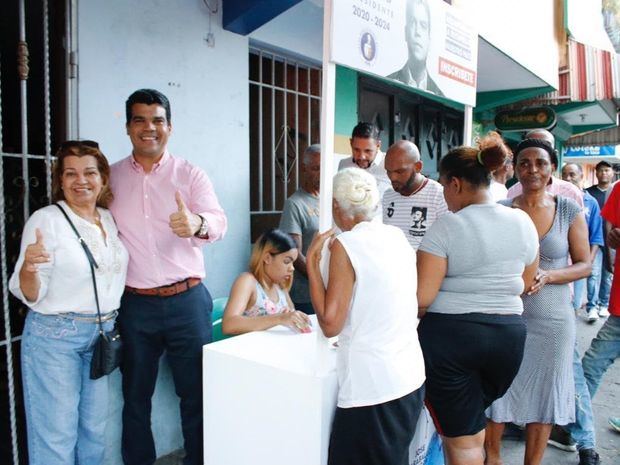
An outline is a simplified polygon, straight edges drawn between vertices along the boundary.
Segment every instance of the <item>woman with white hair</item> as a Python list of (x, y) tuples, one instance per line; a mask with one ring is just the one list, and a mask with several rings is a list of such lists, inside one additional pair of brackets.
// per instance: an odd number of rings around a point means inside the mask
[(376, 181), (370, 174), (358, 168), (349, 168), (337, 173), (334, 179), (333, 215), (335, 223), (343, 232), (332, 241), (329, 268), (329, 279), (325, 287), (319, 268), (322, 246), (335, 232), (330, 231), (317, 235), (308, 250), (307, 265), (311, 297), (321, 329), (327, 337), (339, 335), (337, 365), (339, 388), (337, 406), (330, 439), (328, 464), (333, 465), (401, 465), (407, 462), (408, 450), (423, 403), (424, 363), (417, 336), (416, 257), (403, 232), (398, 228), (372, 221), (379, 199)]

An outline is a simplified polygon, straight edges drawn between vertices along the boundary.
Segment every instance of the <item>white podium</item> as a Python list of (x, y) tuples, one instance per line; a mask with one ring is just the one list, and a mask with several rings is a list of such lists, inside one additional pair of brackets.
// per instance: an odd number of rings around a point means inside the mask
[(204, 435), (205, 465), (326, 465), (331, 424), (335, 410), (338, 385), (335, 368), (336, 349), (329, 349), (324, 357), (325, 368), (317, 371), (317, 322), (313, 318), (313, 333), (299, 334), (280, 326), (267, 331), (250, 333), (203, 346)]

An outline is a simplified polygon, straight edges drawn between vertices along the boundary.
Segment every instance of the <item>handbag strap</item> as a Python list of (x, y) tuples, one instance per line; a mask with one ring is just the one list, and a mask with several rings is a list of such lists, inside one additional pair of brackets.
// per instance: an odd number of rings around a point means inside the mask
[(71, 220), (64, 208), (60, 204), (56, 203), (54, 205), (58, 207), (67, 220), (77, 237), (79, 242), (83, 249), (88, 259), (90, 267), (96, 303), (98, 319), (99, 329), (100, 334), (103, 334), (103, 328), (101, 318), (100, 307), (96, 280), (94, 268), (98, 268), (98, 265), (88, 246), (84, 240), (81, 236), (74, 224)]

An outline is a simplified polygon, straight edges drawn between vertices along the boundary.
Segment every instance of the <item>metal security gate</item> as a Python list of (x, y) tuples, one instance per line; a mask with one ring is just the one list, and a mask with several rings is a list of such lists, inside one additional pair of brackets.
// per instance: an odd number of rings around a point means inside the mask
[(0, 316), (0, 464), (27, 464), (26, 433), (20, 371), (20, 344), (26, 308), (8, 292), (8, 281), (18, 257), (22, 230), (25, 222), (32, 212), (50, 202), (52, 150), (58, 143), (75, 132), (75, 116), (72, 110), (75, 92), (75, 65), (74, 0), (50, 1), (3, 0), (0, 10), (0, 244), (1, 277), (0, 298), (2, 305)]
[(285, 200), (297, 190), (299, 183), (299, 157), (309, 145), (320, 142), (321, 70), (319, 66), (288, 56), (253, 46), (249, 51), (250, 139), (250, 193), (252, 242), (262, 232), (277, 225)]

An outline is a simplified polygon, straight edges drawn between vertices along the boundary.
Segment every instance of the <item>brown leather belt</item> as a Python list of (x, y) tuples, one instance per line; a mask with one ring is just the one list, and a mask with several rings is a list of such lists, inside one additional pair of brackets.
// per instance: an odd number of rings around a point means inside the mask
[(200, 284), (202, 279), (198, 278), (188, 278), (188, 279), (174, 283), (169, 285), (152, 288), (144, 289), (135, 288), (130, 286), (125, 286), (125, 291), (133, 294), (151, 296), (168, 297), (176, 295), (186, 291)]

